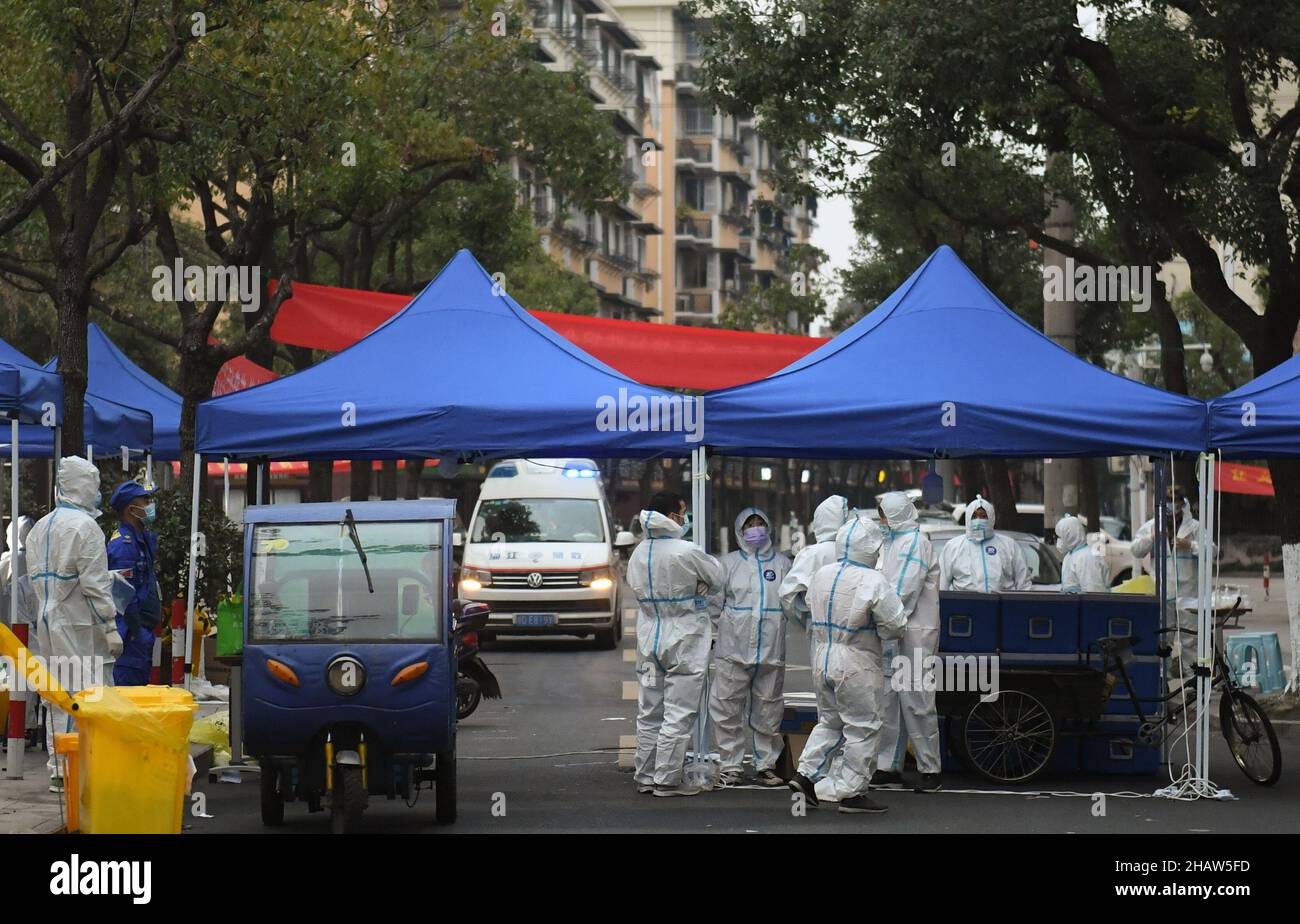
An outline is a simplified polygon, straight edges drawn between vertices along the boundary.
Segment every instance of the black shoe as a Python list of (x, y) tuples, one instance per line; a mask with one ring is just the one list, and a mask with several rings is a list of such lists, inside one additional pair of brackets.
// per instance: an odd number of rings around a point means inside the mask
[(888, 810), (886, 806), (871, 799), (865, 793), (840, 801), (838, 811), (844, 813), (883, 813)]
[(870, 782), (871, 788), (880, 788), (888, 786), (901, 786), (904, 782), (903, 778), (901, 773), (894, 771), (877, 771), (872, 776)]
[(805, 804), (810, 808), (816, 808), (820, 805), (815, 792), (815, 783), (802, 774), (796, 773), (794, 777), (787, 783), (792, 792), (802, 793), (805, 799)]
[(914, 786), (914, 792), (919, 793), (940, 791), (941, 787), (940, 774), (934, 773), (922, 773)]

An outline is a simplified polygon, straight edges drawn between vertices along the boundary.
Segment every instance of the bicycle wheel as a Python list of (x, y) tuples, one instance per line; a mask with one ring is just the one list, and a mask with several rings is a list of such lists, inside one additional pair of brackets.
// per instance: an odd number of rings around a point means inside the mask
[(1250, 780), (1260, 785), (1271, 786), (1279, 779), (1281, 771), (1281, 752), (1276, 734), (1267, 716), (1253, 698), (1238, 690), (1225, 689), (1220, 702), (1220, 726), (1231, 753), (1237, 765)]
[(1020, 783), (1030, 781), (1049, 765), (1057, 740), (1054, 719), (1045, 705), (1030, 694), (1015, 690), (1004, 690), (993, 702), (976, 702), (962, 725), (963, 750), (975, 772), (988, 780), (999, 783)]

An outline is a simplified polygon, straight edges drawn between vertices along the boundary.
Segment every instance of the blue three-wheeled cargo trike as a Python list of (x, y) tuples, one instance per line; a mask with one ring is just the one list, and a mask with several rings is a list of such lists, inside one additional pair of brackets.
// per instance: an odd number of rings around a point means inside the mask
[(453, 500), (255, 506), (245, 511), (245, 638), (242, 681), (245, 748), (261, 765), (261, 813), (265, 825), (283, 824), (285, 802), (304, 801), (313, 813), (328, 806), (334, 832), (354, 831), (371, 796), (416, 803), (421, 791), (432, 788), (436, 819), (444, 824), (456, 818), (456, 637), (484, 627), (488, 607), (454, 599), (452, 558)]

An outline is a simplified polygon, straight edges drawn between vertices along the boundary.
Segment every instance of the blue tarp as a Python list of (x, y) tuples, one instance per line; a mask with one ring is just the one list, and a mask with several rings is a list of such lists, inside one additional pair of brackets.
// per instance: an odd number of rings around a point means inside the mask
[[(84, 400), (83, 426), (86, 443), (93, 445), (96, 456), (119, 455), (122, 444), (137, 450), (150, 448), (153, 437), (153, 423), (151, 415), (146, 411), (124, 405), (87, 391)], [(50, 399), (51, 388), (58, 388), (53, 399), (56, 410), (55, 421), (61, 424), (63, 417), (63, 393), (61, 376), (52, 369), (38, 365), (11, 346), (0, 339), (0, 377), (7, 366), (18, 369), (22, 377), (30, 381), (43, 383), (32, 392), (40, 391), (40, 400), (34, 403), (33, 412), (22, 420), (42, 421), (41, 405)], [(47, 458), (53, 455), (54, 436), (52, 428), (33, 423), (25, 423), (20, 427), (19, 452), (25, 458)], [(0, 428), (0, 455), (7, 456), (9, 449), (8, 429)], [(82, 454), (85, 448), (63, 445), (62, 450), (65, 455)]]
[(587, 354), (531, 316), (500, 288), (468, 251), (462, 249), (405, 309), (360, 341), (323, 362), (288, 377), (203, 402), (198, 407), (197, 450), (214, 457), (287, 459), (338, 458), (376, 459), (439, 456), (451, 452), (522, 453), (603, 457), (688, 454), (698, 444), (698, 400), (638, 384)]
[(1069, 353), (1007, 309), (947, 246), (940, 247), (877, 309), (812, 353), (763, 380), (711, 393), (706, 397), (705, 444), (726, 454), (834, 458), (924, 458), (935, 456), (1080, 457), (1204, 450), (1208, 433), (1208, 409), (1203, 401), (1163, 391), (1107, 372)]
[(1300, 356), (1294, 356), (1237, 389), (1210, 402), (1211, 431), (1210, 443), (1213, 448), (1222, 449), (1225, 456), (1235, 458), (1261, 458), (1300, 455)]
[[(131, 361), (96, 324), (90, 323), (87, 330), (88, 390), (100, 397), (110, 399), (120, 404), (150, 412), (153, 420), (153, 454), (155, 459), (167, 461), (180, 459), (179, 429), (182, 401), (180, 396)], [(45, 365), (47, 369), (57, 370), (57, 356)]]
[(46, 405), (54, 407), (55, 423), (61, 423), (63, 387), (61, 377), (45, 370), (22, 353), (4, 341), (0, 339), (0, 411), (7, 417), (12, 417), (16, 412), (20, 420), (28, 422), (38, 422), (44, 420)]

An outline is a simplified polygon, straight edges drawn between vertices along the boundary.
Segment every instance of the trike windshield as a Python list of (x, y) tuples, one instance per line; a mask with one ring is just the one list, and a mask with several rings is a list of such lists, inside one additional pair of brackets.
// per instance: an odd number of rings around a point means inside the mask
[(445, 617), (440, 604), (444, 583), (441, 523), (426, 521), (362, 522), (356, 522), (356, 534), (366, 555), (373, 593), (367, 580), (366, 569), (345, 523), (300, 523), (259, 525), (253, 530), (249, 642), (343, 642), (442, 641)]

